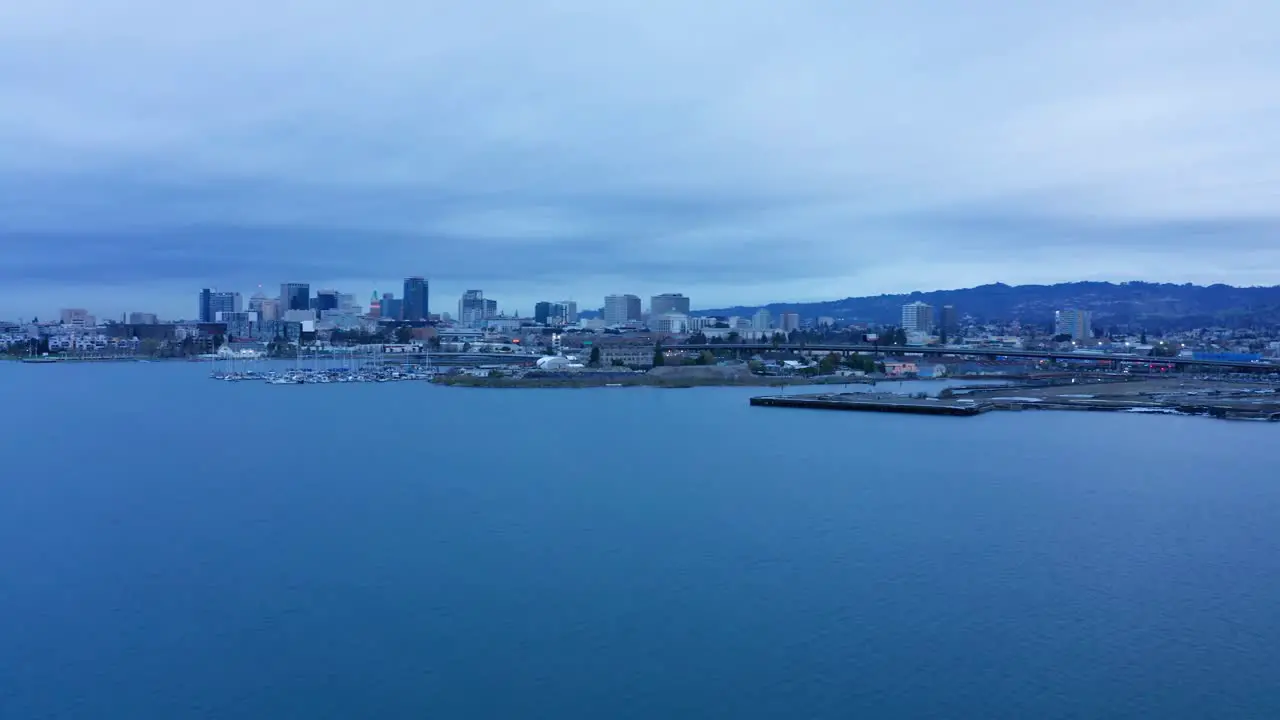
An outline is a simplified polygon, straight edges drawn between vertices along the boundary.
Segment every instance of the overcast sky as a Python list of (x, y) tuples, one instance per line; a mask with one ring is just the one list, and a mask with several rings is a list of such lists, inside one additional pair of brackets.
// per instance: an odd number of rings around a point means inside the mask
[(398, 289), (405, 274), (430, 278), (433, 310), (451, 310), (461, 290), (481, 287), (505, 309), (529, 312), (535, 300), (573, 298), (590, 309), (607, 293), (684, 291), (700, 307), (1010, 283), (1099, 279), (1280, 284), (1280, 2), (1078, 0), (1074, 2), (779, 0), (514, 0), (329, 2), (325, 0), (16, 0), (0, 3), (0, 318), (27, 317), (74, 305), (108, 316), (135, 309), (191, 318), (200, 286), (244, 291), (294, 280), (357, 293)]

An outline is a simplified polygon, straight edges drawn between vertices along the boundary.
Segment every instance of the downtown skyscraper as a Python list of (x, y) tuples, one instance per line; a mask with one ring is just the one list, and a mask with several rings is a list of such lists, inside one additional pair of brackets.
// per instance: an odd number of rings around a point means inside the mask
[(404, 280), (403, 291), (402, 319), (406, 321), (422, 321), (428, 319), (429, 313), (429, 285), (427, 280), (422, 277), (409, 277)]

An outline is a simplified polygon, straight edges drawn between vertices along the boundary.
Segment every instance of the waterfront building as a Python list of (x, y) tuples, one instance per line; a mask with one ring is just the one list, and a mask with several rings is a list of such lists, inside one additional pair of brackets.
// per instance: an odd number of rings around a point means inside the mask
[(657, 295), (651, 296), (650, 310), (651, 316), (660, 316), (668, 314), (679, 314), (687, 316), (690, 311), (690, 299), (679, 293), (664, 293)]
[(256, 312), (234, 311), (221, 311), (215, 314), (215, 322), (226, 324), (228, 340), (232, 338), (245, 339), (252, 337), (253, 326), (258, 323), (258, 316)]
[(198, 321), (203, 323), (212, 322), (213, 316), (211, 308), (211, 300), (212, 290), (208, 288), (203, 288), (199, 294), (198, 317)]
[(933, 307), (926, 303), (918, 301), (901, 306), (901, 326), (906, 333), (916, 332), (928, 334), (932, 332), (934, 327)]
[(429, 283), (424, 277), (407, 277), (403, 284), (403, 296), (402, 319), (406, 321), (422, 321), (427, 319), (429, 314)]
[(285, 283), (281, 285), (280, 300), (281, 311), (286, 312), (296, 310), (312, 310), (310, 300), (310, 285), (306, 283)]
[(639, 321), (641, 317), (641, 301), (639, 297), (631, 294), (614, 294), (605, 297), (603, 312), (603, 319), (607, 325), (621, 325), (633, 321)]
[(773, 328), (772, 316), (770, 312), (767, 308), (760, 308), (753, 316), (750, 322), (750, 329), (757, 331), (764, 331)]
[(1072, 309), (1063, 309), (1055, 312), (1055, 335), (1063, 335), (1070, 336), (1072, 340), (1085, 340), (1093, 337), (1092, 320), (1092, 313), (1086, 310)]

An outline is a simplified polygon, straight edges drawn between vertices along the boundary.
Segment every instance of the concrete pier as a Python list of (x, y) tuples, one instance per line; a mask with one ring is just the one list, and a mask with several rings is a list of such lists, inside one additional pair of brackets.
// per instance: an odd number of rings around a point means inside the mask
[(1063, 410), (1192, 415), (1226, 419), (1280, 421), (1280, 385), (1209, 382), (1186, 379), (1167, 378), (1129, 382), (1073, 382), (1041, 387), (985, 387), (957, 388), (941, 397), (925, 398), (885, 393), (833, 393), (759, 396), (749, 399), (753, 406), (959, 416), (972, 416), (995, 410)]
[(956, 416), (975, 416), (992, 408), (989, 404), (963, 403), (949, 400), (912, 398), (907, 396), (861, 393), (842, 394), (757, 396), (750, 399), (750, 404), (755, 406), (875, 412), (888, 412), (916, 414)]

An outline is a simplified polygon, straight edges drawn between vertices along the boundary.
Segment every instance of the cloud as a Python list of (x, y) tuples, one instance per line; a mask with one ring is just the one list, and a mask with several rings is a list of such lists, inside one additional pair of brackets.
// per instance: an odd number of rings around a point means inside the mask
[(1059, 7), (994, 2), (905, 4), (635, 1), (282, 3), (44, 0), (0, 8), (0, 315), (52, 311), (42, 304), (68, 287), (105, 294), (78, 300), (108, 310), (185, 308), (198, 285), (248, 287), (294, 279), (385, 288), (404, 274), (427, 273), (440, 295), (479, 285), (526, 306), (544, 296), (685, 290), (704, 306), (999, 282), (1047, 281), (1094, 277), (1173, 279), (1280, 282), (1280, 263), (1266, 247), (1275, 235), (1280, 172), (1280, 6), (1258, 2), (1199, 4), (1085, 2)]

